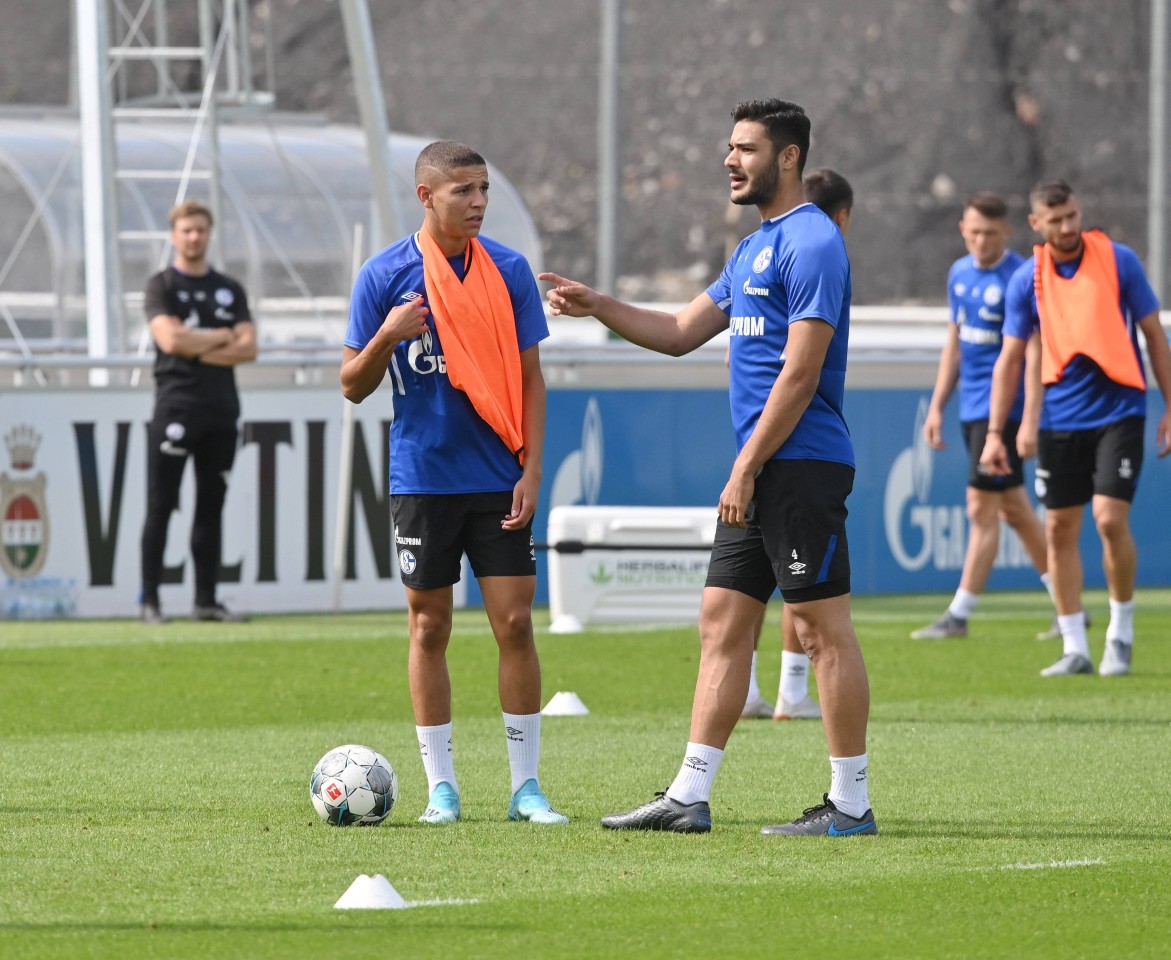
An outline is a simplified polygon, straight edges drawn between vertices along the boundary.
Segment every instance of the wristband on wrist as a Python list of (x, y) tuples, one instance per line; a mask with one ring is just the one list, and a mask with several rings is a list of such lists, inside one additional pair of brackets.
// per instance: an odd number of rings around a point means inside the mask
[(991, 428), (986, 430), (986, 435), (1001, 435), (1002, 431), (999, 429), (993, 429)]

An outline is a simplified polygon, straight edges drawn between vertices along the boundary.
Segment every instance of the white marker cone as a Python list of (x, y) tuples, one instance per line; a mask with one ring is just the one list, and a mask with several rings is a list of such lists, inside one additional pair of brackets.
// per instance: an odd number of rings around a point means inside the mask
[(549, 631), (554, 634), (575, 633), (583, 632), (584, 628), (579, 618), (571, 614), (561, 614), (550, 624)]
[(363, 874), (357, 877), (335, 905), (335, 909), (402, 909), (406, 907), (404, 899), (381, 873), (373, 877)]
[(581, 716), (588, 715), (590, 711), (576, 693), (565, 691), (558, 691), (551, 699), (542, 711), (542, 715), (553, 716)]

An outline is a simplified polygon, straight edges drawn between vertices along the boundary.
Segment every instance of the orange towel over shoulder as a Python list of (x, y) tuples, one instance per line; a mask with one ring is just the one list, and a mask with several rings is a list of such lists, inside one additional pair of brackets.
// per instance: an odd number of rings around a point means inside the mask
[(443, 348), (450, 384), (466, 393), (479, 415), (492, 427), (520, 463), (524, 463), (522, 376), (515, 321), (510, 295), (499, 269), (478, 239), (470, 238), (465, 256), (466, 272), (461, 282), (437, 244), (425, 228), (416, 234), (423, 257), (427, 302)]
[(1047, 386), (1060, 380), (1069, 362), (1078, 355), (1084, 355), (1098, 365), (1106, 376), (1120, 385), (1146, 390), (1146, 385), (1119, 303), (1119, 281), (1113, 243), (1098, 229), (1083, 232), (1084, 254), (1073, 277), (1065, 278), (1058, 273), (1048, 245), (1036, 245), (1034, 282), (1040, 326), (1042, 353), (1042, 380)]

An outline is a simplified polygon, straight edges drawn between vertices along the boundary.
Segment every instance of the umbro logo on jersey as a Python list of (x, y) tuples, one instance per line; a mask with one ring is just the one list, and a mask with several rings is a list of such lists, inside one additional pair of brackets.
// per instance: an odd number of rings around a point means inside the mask
[(1119, 467), (1118, 474), (1121, 479), (1128, 480), (1133, 479), (1134, 473), (1131, 458), (1122, 458)]
[(508, 739), (517, 742), (523, 742), (524, 738), (522, 735), (522, 731), (516, 728), (510, 726), (506, 726), (506, 734)]
[(799, 575), (806, 569), (806, 564), (798, 560), (797, 551), (794, 549), (791, 554), (793, 562), (787, 566), (792, 573)]
[(412, 291), (405, 294), (400, 298), (403, 302), (412, 303), (423, 299), (423, 294)]

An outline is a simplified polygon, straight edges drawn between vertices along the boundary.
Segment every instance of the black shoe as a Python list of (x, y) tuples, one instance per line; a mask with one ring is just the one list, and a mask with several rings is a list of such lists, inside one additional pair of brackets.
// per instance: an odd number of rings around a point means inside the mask
[(140, 608), (140, 619), (143, 623), (155, 625), (166, 624), (170, 622), (169, 618), (164, 615), (157, 603), (143, 603)]
[(859, 818), (852, 817), (837, 809), (825, 793), (822, 804), (806, 809), (801, 817), (790, 823), (762, 828), (761, 833), (767, 835), (788, 835), (792, 836), (813, 835), (843, 836), (877, 834), (877, 829), (873, 811), (869, 809)]
[(620, 830), (624, 829), (662, 831), (685, 833), (706, 833), (711, 831), (711, 814), (708, 802), (700, 801), (690, 804), (683, 804), (668, 797), (665, 792), (657, 792), (654, 800), (626, 813), (610, 815), (602, 818), (600, 823), (607, 829)]
[(230, 611), (220, 603), (210, 606), (194, 605), (192, 612), (192, 619), (196, 621), (209, 621), (229, 623), (244, 623), (249, 621), (249, 616)]

